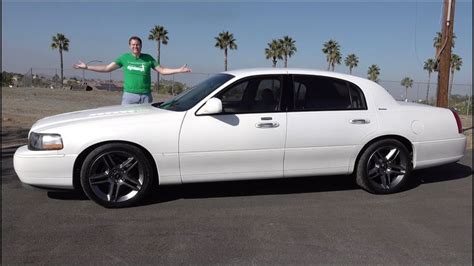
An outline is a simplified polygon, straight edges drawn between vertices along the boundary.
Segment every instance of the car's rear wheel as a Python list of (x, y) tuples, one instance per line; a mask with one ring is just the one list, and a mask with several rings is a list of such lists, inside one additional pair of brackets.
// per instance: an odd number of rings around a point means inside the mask
[(400, 142), (394, 139), (385, 139), (373, 143), (365, 150), (358, 161), (356, 173), (356, 180), (359, 186), (372, 193), (379, 194), (388, 194), (400, 191), (406, 183), (411, 172), (412, 168), (412, 160), (411, 155), (407, 148)]
[(138, 202), (149, 193), (152, 183), (153, 172), (150, 163), (148, 159), (139, 148), (132, 145), (120, 143), (110, 143), (98, 147), (86, 156), (81, 168), (80, 181), (85, 193), (90, 199), (103, 206), (109, 208), (116, 208), (132, 206)]

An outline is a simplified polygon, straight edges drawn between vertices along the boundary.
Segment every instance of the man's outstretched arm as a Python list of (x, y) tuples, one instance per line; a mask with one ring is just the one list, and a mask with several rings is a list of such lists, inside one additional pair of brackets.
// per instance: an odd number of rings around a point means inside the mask
[(186, 64), (179, 68), (168, 68), (160, 66), (155, 67), (154, 70), (160, 73), (160, 74), (167, 75), (179, 73), (185, 73), (193, 71), (191, 69), (187, 67), (187, 65)]
[(83, 62), (81, 61), (80, 60), (78, 64), (75, 64), (72, 66), (76, 69), (81, 69), (93, 71), (98, 72), (111, 72), (121, 67), (114, 62), (113, 62), (107, 65), (87, 65)]

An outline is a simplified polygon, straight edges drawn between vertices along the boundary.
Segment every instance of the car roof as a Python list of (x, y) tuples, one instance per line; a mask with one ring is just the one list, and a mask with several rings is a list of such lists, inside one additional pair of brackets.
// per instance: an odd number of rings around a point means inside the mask
[(276, 74), (306, 74), (322, 76), (333, 77), (347, 80), (357, 82), (356, 80), (361, 80), (359, 79), (365, 80), (364, 78), (342, 73), (327, 71), (315, 69), (299, 68), (248, 68), (246, 69), (240, 69), (223, 72), (224, 73), (230, 74), (237, 77), (242, 77), (255, 75)]

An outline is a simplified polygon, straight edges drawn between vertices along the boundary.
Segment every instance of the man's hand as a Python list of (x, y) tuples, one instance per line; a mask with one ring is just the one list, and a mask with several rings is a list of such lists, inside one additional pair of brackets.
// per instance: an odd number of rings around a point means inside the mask
[(179, 68), (179, 73), (185, 73), (193, 71), (191, 69), (187, 67), (187, 64), (184, 64), (183, 66)]
[(76, 69), (86, 69), (87, 67), (87, 65), (83, 62), (79, 60), (79, 63), (78, 64), (74, 64), (73, 67)]

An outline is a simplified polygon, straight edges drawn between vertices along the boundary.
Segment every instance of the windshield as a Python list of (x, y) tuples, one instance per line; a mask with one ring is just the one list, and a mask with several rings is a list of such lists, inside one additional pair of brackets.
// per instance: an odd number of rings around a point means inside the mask
[(220, 86), (235, 76), (227, 74), (216, 74), (193, 87), (185, 91), (161, 104), (157, 103), (153, 104), (153, 106), (163, 109), (171, 110), (176, 111), (184, 111), (189, 109), (195, 105), (204, 98)]

